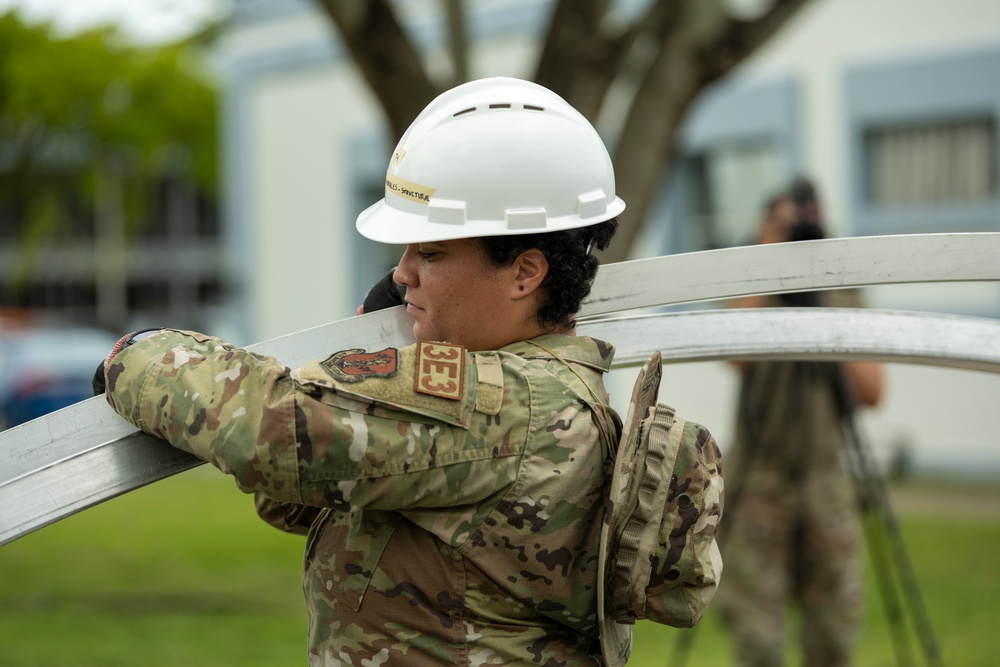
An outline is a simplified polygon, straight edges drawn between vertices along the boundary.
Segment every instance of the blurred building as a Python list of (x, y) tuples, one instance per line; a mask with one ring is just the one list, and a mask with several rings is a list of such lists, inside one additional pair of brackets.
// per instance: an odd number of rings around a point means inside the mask
[[(996, 156), (1000, 153), (1000, 3), (984, 0), (811, 0), (778, 34), (731, 75), (706, 92), (688, 118), (670, 175), (633, 255), (657, 255), (748, 243), (765, 198), (795, 175), (806, 172), (818, 185), (831, 232), (837, 236), (952, 231), (1000, 231), (1000, 190)], [(341, 44), (333, 25), (317, 4), (303, 0), (236, 0), (232, 17), (215, 50), (225, 86), (222, 117), (226, 256), (240, 291), (234, 307), (245, 342), (272, 337), (352, 315), (367, 287), (394, 263), (399, 250), (367, 243), (352, 228), (357, 213), (380, 197), (389, 152), (381, 110)], [(889, 368), (889, 400), (869, 424), (880, 439), (909, 441), (935, 460), (934, 449), (946, 441), (954, 451), (999, 451), (1000, 419), (990, 405), (1000, 389), (997, 378), (981, 374), (895, 365)], [(508, 75), (530, 78), (551, 1), (499, 0), (467, 4), (472, 76)], [(672, 401), (696, 420), (716, 425), (724, 442), (736, 378), (723, 364), (670, 366), (663, 393), (670, 396), (672, 383), (685, 390)], [(874, 306), (1000, 317), (1000, 284), (888, 287), (869, 290)], [(439, 2), (399, 2), (408, 32), (421, 47), (432, 70), (446, 71), (444, 22)], [(930, 413), (981, 416), (956, 442), (945, 419), (928, 424), (921, 417)], [(638, 0), (617, 3), (623, 11), (635, 11), (647, 4)], [(754, 2), (733, 2), (751, 10)]]
[[(109, 178), (102, 184), (95, 204), (76, 188), (62, 187), (58, 226), (40, 242), (32, 244), (33, 234), (23, 234), (25, 199), (18, 193), (0, 199), (0, 431), (93, 396), (92, 381), (95, 369), (123, 332), (160, 324), (211, 331), (218, 321), (225, 275), (215, 195), (200, 192), (188, 180), (165, 173), (151, 178)], [(127, 188), (143, 190), (149, 205), (131, 210), (137, 231), (126, 232)], [(64, 163), (52, 166), (51, 180), (76, 178)]]
[(171, 44), (135, 45), (119, 27), (111, 26), (66, 32), (55, 26), (59, 19), (42, 20), (27, 7), (0, 8), (0, 231), (0, 336), (15, 323), (100, 327), (112, 332), (149, 322), (169, 322), (188, 327), (208, 327), (224, 292), (217, 193), (216, 90), (196, 55), (199, 37)]
[[(23, 201), (0, 200), (0, 310), (12, 319), (50, 324), (71, 323), (115, 331), (167, 322), (190, 328), (207, 328), (213, 325), (222, 300), (225, 275), (217, 202), (214, 194), (200, 192), (187, 181), (165, 173), (151, 179), (123, 178), (104, 183), (95, 204), (87, 201), (74, 190), (66, 187), (60, 211), (63, 218), (58, 232), (47, 237), (44, 244), (16, 243), (23, 220)], [(125, 188), (142, 189), (147, 201), (133, 232), (125, 233)], [(58, 174), (66, 167), (59, 165), (52, 170)]]
[[(765, 198), (794, 176), (806, 172), (818, 184), (828, 222), (836, 235), (1000, 230), (997, 119), (1000, 115), (1000, 5), (986, 0), (884, 0), (873, 5), (862, 0), (811, 0), (778, 34), (729, 77), (709, 89), (689, 115), (676, 162), (635, 254), (651, 255), (737, 245), (748, 242)], [(266, 338), (349, 315), (371, 281), (391, 266), (397, 251), (361, 241), (352, 226), (357, 213), (380, 197), (388, 147), (382, 112), (342, 45), (331, 21), (316, 4), (305, 0), (239, 0), (215, 53), (226, 83), (222, 125), (229, 257), (245, 292), (238, 308), (249, 339)], [(471, 76), (530, 76), (551, 2), (543, 0), (500, 0), (468, 4), (468, 28), (473, 49)], [(441, 2), (397, 2), (409, 33), (422, 49), (432, 70), (447, 67)], [(967, 288), (958, 300), (922, 288), (918, 300), (923, 309), (1000, 317), (1000, 285)], [(323, 304), (298, 293), (304, 273), (311, 281), (330, 275)], [(617, 5), (634, 12), (647, 3), (625, 0)], [(913, 299), (898, 290), (893, 298), (910, 305)], [(286, 259), (292, 258), (299, 270), (287, 272)]]
[[(765, 196), (797, 174), (809, 174), (818, 185), (827, 225), (834, 236), (853, 236), (907, 233), (1000, 231), (1000, 174), (998, 170), (1000, 102), (1000, 5), (987, 1), (889, 0), (869, 4), (859, 0), (811, 0), (791, 22), (731, 76), (707, 92), (692, 111), (685, 130), (676, 171), (666, 186), (659, 214), (666, 223), (648, 231), (670, 252), (749, 243), (754, 227), (747, 223), (760, 213)], [(1000, 284), (872, 288), (870, 296), (878, 306), (1000, 317)]]
[[(357, 214), (381, 197), (390, 146), (381, 108), (345, 50), (332, 23), (317, 3), (306, 0), (237, 0), (227, 29), (216, 44), (216, 58), (224, 83), (221, 124), (228, 258), (236, 272), (232, 282), (243, 290), (233, 305), (247, 342), (269, 338), (352, 315), (371, 284), (392, 267), (402, 250), (366, 241), (353, 230)], [(550, 3), (533, 0), (502, 0), (488, 3), (467, 3), (470, 39), (475, 43), (471, 66), (475, 76), (502, 74), (528, 77), (538, 43), (536, 36), (546, 17)], [(445, 29), (437, 0), (396, 2), (408, 33), (424, 53), (431, 69), (447, 67)]]
[(192, 56), (196, 42), (152, 47), (127, 46), (121, 33), (109, 29), (65, 36), (46, 22), (36, 23), (24, 19), (19, 11), (0, 10), (0, 207), (0, 428), (20, 423), (91, 396), (94, 371), (123, 332), (160, 324), (217, 331), (226, 278), (216, 187), (215, 90)]

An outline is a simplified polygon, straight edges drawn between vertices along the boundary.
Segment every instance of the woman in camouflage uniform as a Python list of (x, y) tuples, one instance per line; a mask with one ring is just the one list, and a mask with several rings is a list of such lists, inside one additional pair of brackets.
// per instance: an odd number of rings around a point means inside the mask
[(242, 490), (256, 494), (258, 511), (272, 526), (306, 535), (303, 582), (309, 620), (310, 665), (598, 664), (596, 589), (600, 529), (610, 449), (617, 442), (621, 423), (608, 406), (602, 379), (614, 356), (610, 344), (574, 335), (574, 317), (597, 271), (591, 249), (607, 247), (624, 204), (614, 194), (614, 178), (608, 153), (590, 124), (552, 92), (529, 82), (498, 78), (468, 83), (439, 96), (414, 122), (395, 149), (386, 178), (385, 198), (359, 216), (358, 230), (373, 240), (408, 244), (393, 278), (403, 288), (417, 343), (401, 349), (357, 350), (346, 340), (339, 351), (294, 370), (211, 337), (172, 329), (123, 340), (106, 364), (108, 401), (129, 421), (233, 475)]

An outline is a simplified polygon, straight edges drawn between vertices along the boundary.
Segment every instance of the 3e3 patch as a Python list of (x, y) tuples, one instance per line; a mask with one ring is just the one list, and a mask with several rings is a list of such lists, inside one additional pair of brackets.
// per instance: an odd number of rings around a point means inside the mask
[(343, 382), (358, 382), (367, 378), (380, 377), (386, 378), (394, 375), (398, 367), (398, 351), (394, 348), (387, 348), (377, 352), (370, 352), (360, 349), (354, 349), (341, 351), (332, 355), (320, 364), (328, 373), (336, 379)]
[(451, 400), (460, 400), (463, 396), (465, 363), (466, 357), (465, 350), (462, 346), (443, 343), (420, 341), (416, 347), (416, 364), (414, 380), (414, 391), (421, 393)]

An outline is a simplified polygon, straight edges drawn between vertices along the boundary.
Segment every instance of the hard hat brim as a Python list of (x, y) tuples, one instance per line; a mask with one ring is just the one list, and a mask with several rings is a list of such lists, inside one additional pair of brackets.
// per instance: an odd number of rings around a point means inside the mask
[[(625, 207), (624, 201), (616, 196), (606, 204), (603, 214), (586, 217), (571, 215), (549, 218), (541, 211), (537, 219), (540, 223), (525, 223), (509, 218), (505, 220), (464, 220), (459, 224), (447, 222), (434, 222), (428, 219), (427, 206), (405, 202), (395, 205), (389, 204), (386, 199), (380, 200), (361, 213), (356, 220), (356, 227), (359, 233), (373, 241), (391, 244), (404, 244), (439, 241), (473, 237), (504, 236), (519, 234), (531, 234), (561, 231), (591, 226), (611, 219), (621, 214)], [(404, 210), (401, 206), (408, 207), (413, 210)]]

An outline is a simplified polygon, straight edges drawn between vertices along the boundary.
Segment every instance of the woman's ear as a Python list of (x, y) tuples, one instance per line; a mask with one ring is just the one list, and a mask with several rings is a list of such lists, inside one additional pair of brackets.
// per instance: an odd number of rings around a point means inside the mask
[(549, 269), (549, 264), (544, 254), (536, 248), (530, 248), (519, 255), (514, 263), (515, 272), (514, 277), (514, 298), (520, 298), (528, 295), (536, 291), (547, 274)]

